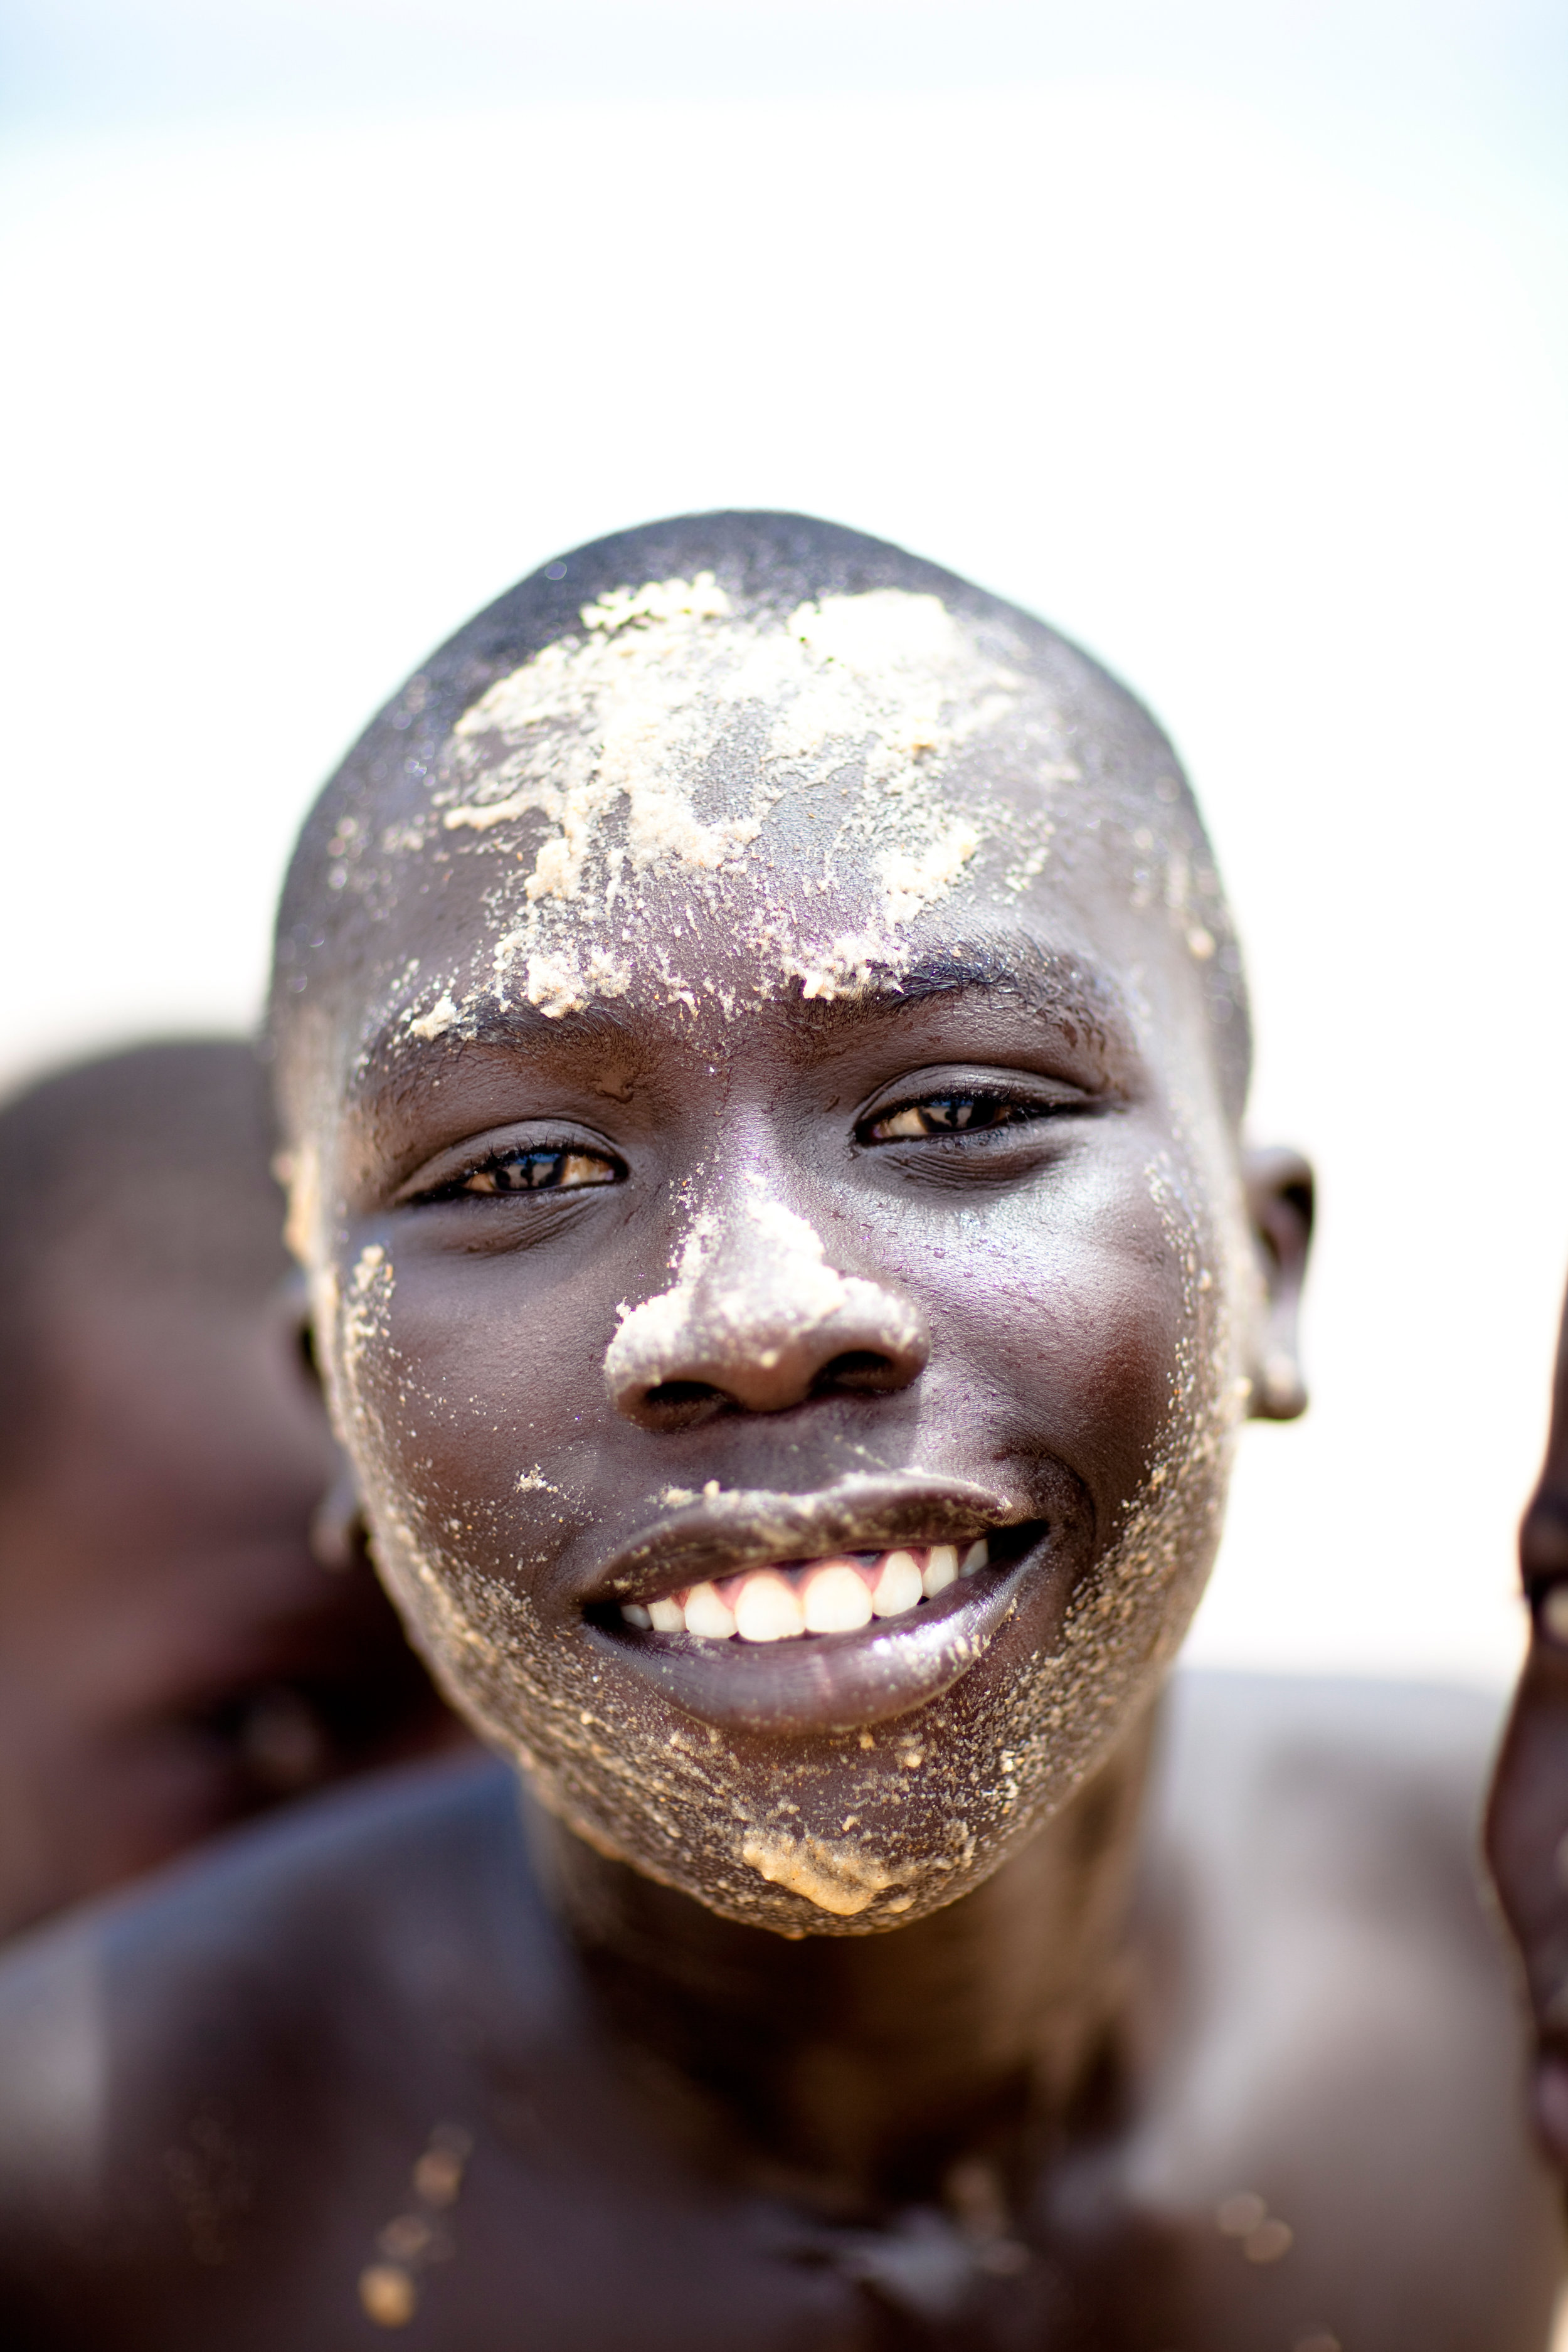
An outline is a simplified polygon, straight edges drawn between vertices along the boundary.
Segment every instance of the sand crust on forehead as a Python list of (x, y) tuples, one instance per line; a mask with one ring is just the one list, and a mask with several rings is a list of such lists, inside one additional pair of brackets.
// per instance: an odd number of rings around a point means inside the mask
[[(650, 973), (646, 945), (633, 962), (627, 918), (645, 905), (644, 884), (673, 878), (717, 906), (731, 877), (747, 877), (744, 943), (755, 952), (759, 986), (798, 982), (807, 996), (851, 993), (877, 971), (898, 970), (905, 927), (959, 886), (976, 853), (995, 830), (1020, 831), (1016, 812), (986, 809), (969, 790), (960, 807), (943, 788), (958, 753), (1015, 714), (1030, 686), (935, 595), (887, 588), (802, 603), (788, 614), (741, 611), (712, 572), (616, 589), (581, 608), (582, 630), (553, 641), (491, 686), (458, 720), (432, 777), (429, 814), (409, 847), (435, 839), (494, 857), (497, 877), (487, 904), (494, 932), (489, 1001), (518, 992), (552, 1016), (625, 993), (635, 974), (690, 1003), (715, 984), (670, 926)], [(768, 829), (781, 803), (805, 795), (821, 829), (820, 870), (802, 876), (798, 835), (775, 866)], [(875, 900), (852, 932), (812, 921), (811, 896), (828, 896), (843, 868), (860, 897), (869, 872)], [(458, 999), (446, 982), (406, 1016), (422, 1037), (462, 1027), (482, 992)], [(1051, 827), (1042, 813), (1014, 845), (1019, 889), (1044, 866)], [(727, 787), (717, 772), (725, 751), (740, 751), (748, 782)], [(1038, 769), (1045, 782), (1077, 774), (1044, 743)]]

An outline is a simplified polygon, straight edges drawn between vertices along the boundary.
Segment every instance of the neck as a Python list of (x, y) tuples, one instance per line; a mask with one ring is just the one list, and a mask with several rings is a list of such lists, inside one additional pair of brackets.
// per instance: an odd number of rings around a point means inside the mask
[(1075, 1798), (975, 1891), (917, 1924), (862, 1937), (826, 1937), (793, 1942), (717, 1917), (693, 1900), (595, 1852), (558, 1822), (530, 1809), (542, 1879), (621, 2043), (670, 2121), (759, 2179), (847, 2207), (921, 2201), (977, 2160), (1000, 2180), (1016, 2179), (1046, 2144), (1059, 2142), (1104, 2074), (1124, 1997), (1128, 1910), (1154, 1710), (1151, 1710)]

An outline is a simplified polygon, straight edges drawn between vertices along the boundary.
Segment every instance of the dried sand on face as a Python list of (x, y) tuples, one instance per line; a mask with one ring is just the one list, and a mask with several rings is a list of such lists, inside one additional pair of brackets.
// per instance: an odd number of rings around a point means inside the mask
[[(639, 1382), (651, 1386), (669, 1375), (669, 1368), (751, 1331), (767, 1331), (767, 1343), (754, 1359), (763, 1370), (773, 1370), (786, 1347), (840, 1317), (862, 1311), (878, 1328), (900, 1328), (900, 1302), (870, 1283), (843, 1275), (827, 1263), (825, 1244), (813, 1226), (781, 1202), (769, 1197), (754, 1171), (744, 1179), (752, 1190), (722, 1229), (710, 1213), (699, 1213), (679, 1247), (676, 1284), (634, 1307), (624, 1304), (603, 1368), (612, 1395)], [(917, 1343), (920, 1320), (907, 1307), (902, 1310), (905, 1344)]]
[[(906, 926), (963, 887), (981, 855), (1009, 891), (1025, 888), (1047, 857), (1051, 821), (1040, 800), (993, 811), (968, 751), (1023, 729), (1041, 783), (1077, 779), (1048, 702), (934, 597), (889, 590), (800, 606), (789, 615), (740, 614), (710, 576), (620, 590), (583, 611), (582, 626), (495, 683), (460, 719), (432, 774), (428, 809), (384, 854), (485, 859), (487, 930), (465, 972), (405, 974), (395, 983), (420, 1035), (462, 1034), (481, 1007), (513, 991), (554, 1015), (624, 992), (633, 981), (689, 1003), (713, 986), (696, 920), (688, 938), (666, 919), (685, 894), (752, 950), (760, 993), (852, 994), (874, 970), (900, 970)], [(388, 1328), (391, 1267), (353, 1276), (339, 1342), (345, 1412), (383, 1564), (445, 1686), (532, 1774), (541, 1798), (591, 1842), (730, 1914), (784, 1931), (865, 1932), (949, 1900), (1081, 1784), (1155, 1686), (1195, 1601), (1215, 1548), (1237, 1399), (1238, 1264), (1230, 1208), (1196, 1214), (1184, 1203), (1211, 1198), (1215, 1151), (1200, 1145), (1185, 1179), (1157, 1171), (1170, 1245), (1191, 1279), (1189, 1334), (1174, 1372), (1168, 1428), (1144, 1487), (1074, 1599), (1057, 1653), (1001, 1695), (982, 1738), (951, 1738), (943, 1703), (920, 1713), (918, 1769), (881, 1742), (847, 1738), (838, 1753), (758, 1781), (716, 1738), (639, 1738), (633, 1724), (601, 1720), (598, 1669), (585, 1649), (547, 1630), (519, 1583), (477, 1567), (430, 1499), (410, 1488), (383, 1411), (404, 1374)], [(853, 931), (811, 919), (839, 876), (858, 913)], [(715, 1235), (689, 1231), (675, 1290), (702, 1276)], [(559, 1517), (542, 1501), (534, 1538), (542, 1562), (559, 1541)], [(1189, 919), (1185, 890), (1167, 882), (1171, 919)], [(667, 1292), (634, 1337), (654, 1339)]]
[[(392, 1267), (374, 1249), (362, 1253), (346, 1284), (338, 1343), (346, 1411), (382, 1560), (442, 1685), (489, 1738), (528, 1771), (539, 1798), (591, 1843), (733, 1917), (784, 1932), (865, 1933), (931, 1910), (974, 1884), (1093, 1774), (1157, 1690), (1201, 1591), (1217, 1540), (1232, 1444), (1247, 1390), (1240, 1374), (1257, 1278), (1237, 1201), (1214, 1195), (1213, 1177), (1223, 1138), (1190, 1133), (1178, 1158), (1162, 1156), (1146, 1173), (1185, 1304), (1165, 1432), (1141, 1491), (1074, 1596), (1055, 1652), (992, 1696), (984, 1726), (959, 1734), (941, 1699), (872, 1737), (844, 1736), (814, 1759), (784, 1759), (770, 1777), (700, 1727), (654, 1738), (632, 1717), (605, 1717), (599, 1664), (588, 1645), (549, 1630), (518, 1584), (476, 1568), (432, 1498), (406, 1492), (383, 1401), (405, 1376), (389, 1328)], [(710, 1271), (709, 1232), (692, 1235), (689, 1291)], [(555, 1511), (543, 1508), (536, 1532), (542, 1563), (558, 1539)]]
[[(739, 918), (763, 991), (796, 982), (806, 996), (832, 997), (864, 986), (873, 970), (898, 970), (906, 927), (955, 889), (990, 835), (1019, 833), (1016, 812), (988, 811), (949, 789), (957, 757), (1017, 713), (1029, 684), (933, 595), (887, 588), (800, 604), (789, 614), (742, 613), (710, 573), (615, 591), (582, 609), (582, 629), (544, 647), (484, 693), (458, 720), (433, 776), (428, 822), (405, 835), (411, 850), (439, 840), (493, 854), (491, 975), (459, 1003), (447, 985), (407, 1017), (422, 1037), (461, 1027), (484, 994), (519, 993), (554, 1017), (653, 980), (674, 1000), (712, 990), (695, 944), (664, 925), (657, 970), (637, 969), (626, 918), (647, 905), (646, 886), (676, 878)], [(811, 919), (810, 897), (829, 897), (840, 877), (869, 905), (851, 930)], [(1022, 886), (1042, 868), (1050, 830), (1042, 812), (1011, 845)], [(803, 884), (799, 840), (784, 836), (804, 808), (822, 833)], [(1041, 754), (1043, 782), (1075, 772)], [(727, 878), (744, 877), (744, 902), (724, 891)]]

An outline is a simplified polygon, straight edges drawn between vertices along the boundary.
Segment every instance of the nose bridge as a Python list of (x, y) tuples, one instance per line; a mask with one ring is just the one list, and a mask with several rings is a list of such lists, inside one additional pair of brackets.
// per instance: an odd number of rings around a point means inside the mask
[(847, 1278), (827, 1265), (825, 1245), (814, 1227), (754, 1180), (719, 1229), (714, 1248), (697, 1286), (698, 1311), (744, 1333), (748, 1343), (769, 1345), (778, 1337), (810, 1328), (840, 1308)]
[(637, 1418), (658, 1391), (701, 1391), (749, 1411), (776, 1411), (800, 1402), (837, 1359), (873, 1359), (881, 1369), (878, 1387), (903, 1386), (922, 1369), (928, 1351), (923, 1319), (913, 1302), (893, 1287), (834, 1269), (815, 1228), (750, 1174), (729, 1202), (699, 1216), (684, 1245), (676, 1284), (626, 1316), (605, 1354), (605, 1379), (614, 1402)]

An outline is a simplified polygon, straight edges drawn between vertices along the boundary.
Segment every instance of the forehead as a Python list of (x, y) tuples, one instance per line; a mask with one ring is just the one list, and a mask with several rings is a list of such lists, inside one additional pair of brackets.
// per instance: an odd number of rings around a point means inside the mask
[[(581, 608), (578, 625), (494, 677), (422, 759), (406, 760), (395, 817), (371, 844), (358, 813), (340, 816), (328, 885), (374, 891), (381, 949), (372, 1002), (356, 1007), (361, 1052), (392, 1032), (475, 1034), (499, 1007), (528, 1008), (550, 1021), (640, 998), (734, 1013), (762, 998), (852, 999), (881, 993), (951, 939), (1031, 929), (1049, 948), (1117, 965), (1151, 906), (1186, 961), (1214, 950), (1202, 900), (1218, 888), (1194, 845), (1167, 747), (1138, 708), (1082, 663), (1092, 690), (1076, 693), (1006, 614), (958, 612), (935, 593), (885, 587), (802, 601), (786, 611), (742, 606), (710, 572), (612, 590)], [(1163, 808), (1172, 820), (1165, 841), (1127, 815)]]

